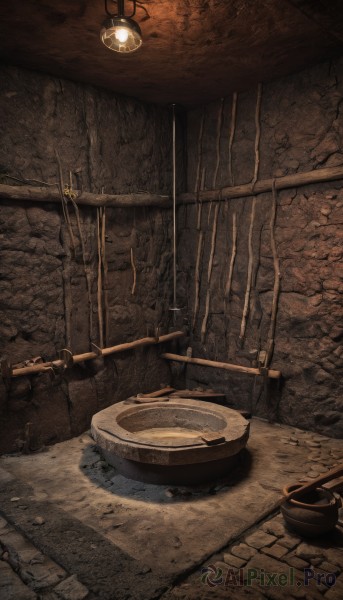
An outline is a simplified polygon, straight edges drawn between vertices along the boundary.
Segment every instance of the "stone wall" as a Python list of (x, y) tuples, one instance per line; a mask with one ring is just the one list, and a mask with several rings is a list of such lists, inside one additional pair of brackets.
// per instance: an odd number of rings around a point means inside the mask
[[(2, 183), (20, 185), (24, 179), (32, 185), (58, 182), (58, 157), (65, 184), (69, 183), (70, 171), (74, 186), (91, 192), (121, 193), (145, 191), (169, 194), (171, 178), (171, 119), (169, 110), (145, 105), (98, 89), (14, 68), (2, 67), (1, 72), (0, 113), (6, 117), (0, 120), (0, 174)], [(62, 209), (58, 204), (24, 203), (0, 200), (1, 277), (0, 304), (0, 356), (18, 364), (38, 356), (45, 360), (54, 359), (61, 348), (68, 347), (75, 353), (88, 352), (93, 342), (99, 345), (97, 208), (79, 206), (79, 227), (74, 207), (68, 203), (74, 248)], [(52, 380), (45, 374), (0, 381), (0, 451), (12, 451), (28, 445), (32, 449), (78, 434), (89, 427), (92, 414), (114, 402), (141, 391), (149, 391), (170, 380), (169, 368), (158, 356), (156, 347), (121, 354), (75, 366), (63, 374), (57, 372)], [(168, 210), (136, 208), (123, 210), (106, 208), (105, 217), (105, 244), (108, 273), (102, 300), (105, 336), (104, 342), (108, 346), (153, 334), (155, 327), (160, 326), (162, 332), (168, 332), (168, 309), (172, 292), (170, 281), (171, 247), (171, 216)], [(137, 272), (136, 288), (132, 294), (133, 277), (131, 248)], [(180, 186), (184, 185), (180, 166)], [(182, 148), (178, 153), (181, 164)], [(108, 308), (105, 312), (105, 294)]]
[[(214, 388), (226, 393), (232, 406), (249, 409), (255, 414), (337, 437), (343, 434), (342, 408), (343, 388), (343, 284), (342, 249), (343, 199), (342, 180), (279, 191), (277, 195), (277, 211), (274, 232), (280, 266), (281, 284), (276, 324), (275, 347), (271, 367), (282, 371), (283, 379), (279, 385), (252, 377), (206, 368), (187, 366), (188, 385)], [(260, 351), (266, 350), (273, 298), (274, 268), (271, 240), (272, 193), (255, 196), (255, 219), (251, 221), (253, 197), (221, 202), (210, 285), (210, 309), (206, 336), (202, 343), (200, 331), (205, 311), (208, 271), (215, 205), (203, 205), (201, 230), (205, 233), (200, 273), (200, 307), (190, 341), (194, 355), (255, 367)], [(343, 60), (339, 60), (263, 86), (260, 117), (261, 126), (259, 180), (325, 167), (343, 165)], [(232, 178), (229, 169), (229, 144), (233, 98), (226, 98), (188, 113), (188, 191), (195, 191), (197, 170), (204, 171), (204, 189), (213, 189), (214, 179), (217, 187), (248, 183), (253, 179), (255, 159), (255, 116), (257, 89), (238, 95), (236, 124), (232, 148)], [(187, 307), (191, 330), (195, 303), (195, 270), (199, 233), (196, 228), (198, 207), (189, 205), (179, 211), (179, 283), (180, 303)], [(247, 283), (250, 226), (251, 230), (251, 261), (252, 273), (247, 326), (244, 341), (239, 339)], [(233, 214), (237, 218), (237, 250), (230, 295), (225, 303), (224, 295), (233, 243)], [(204, 133), (200, 136), (202, 118)]]

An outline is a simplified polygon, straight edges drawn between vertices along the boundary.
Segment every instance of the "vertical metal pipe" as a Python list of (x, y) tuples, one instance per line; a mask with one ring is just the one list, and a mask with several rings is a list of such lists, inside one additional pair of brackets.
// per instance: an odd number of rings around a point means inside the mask
[(176, 186), (176, 134), (175, 111), (175, 104), (173, 104), (173, 308), (176, 309), (176, 246)]

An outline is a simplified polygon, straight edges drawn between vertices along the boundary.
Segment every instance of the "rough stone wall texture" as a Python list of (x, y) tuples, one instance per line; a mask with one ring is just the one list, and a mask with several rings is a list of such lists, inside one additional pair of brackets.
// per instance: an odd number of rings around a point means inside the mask
[[(343, 197), (342, 180), (280, 191), (277, 195), (277, 211), (274, 231), (278, 256), (280, 261), (281, 287), (276, 325), (275, 348), (271, 366), (282, 371), (283, 381), (279, 387), (273, 380), (268, 384), (252, 377), (187, 365), (188, 386), (210, 386), (226, 393), (233, 406), (251, 409), (256, 414), (338, 437), (343, 435), (342, 407), (343, 401), (343, 235)], [(270, 227), (272, 193), (257, 195), (255, 217), (252, 228), (252, 279), (246, 335), (243, 344), (238, 343), (247, 281), (249, 234), (253, 198), (249, 197), (221, 203), (210, 287), (210, 307), (206, 339), (202, 344), (200, 332), (204, 314), (214, 209), (209, 203), (202, 208), (202, 228), (205, 237), (201, 266), (200, 309), (190, 341), (194, 355), (252, 366), (256, 365), (257, 352), (266, 349), (273, 296), (274, 272)], [(342, 59), (263, 86), (260, 122), (261, 128), (259, 180), (329, 166), (343, 165), (343, 63)], [(216, 187), (247, 183), (253, 179), (254, 162), (256, 90), (238, 95), (236, 126), (232, 149), (233, 182), (229, 175), (229, 141), (233, 98), (225, 98), (220, 133), (220, 160)], [(201, 171), (205, 168), (205, 189), (212, 189), (217, 157), (217, 135), (221, 101), (213, 103), (188, 113), (188, 191), (194, 191), (201, 145)], [(197, 207), (189, 205), (179, 211), (179, 283), (180, 303), (186, 307), (191, 325), (194, 312), (195, 289), (194, 278), (199, 234), (196, 230)], [(233, 213), (237, 218), (237, 251), (229, 300), (224, 303), (224, 288), (227, 280), (233, 239)], [(199, 147), (199, 135), (202, 117), (204, 118), (202, 139)]]
[[(0, 174), (3, 183), (20, 184), (14, 178), (52, 183), (58, 180), (57, 152), (60, 158), (64, 182), (68, 182), (71, 170), (75, 189), (82, 184), (87, 191), (112, 193), (147, 191), (161, 193), (169, 193), (171, 178), (171, 124), (169, 111), (115, 96), (109, 92), (14, 68), (1, 67), (0, 113), (4, 116), (0, 122)], [(0, 356), (16, 364), (37, 356), (54, 360), (58, 351), (67, 346), (76, 354), (91, 350), (91, 341), (99, 345), (97, 290), (98, 252), (96, 208), (82, 206), (78, 209), (84, 248), (83, 252), (75, 211), (69, 202), (69, 211), (75, 247), (73, 251), (69, 232), (60, 205), (11, 202), (0, 200), (1, 286)], [(32, 449), (78, 434), (89, 426), (91, 414), (133, 393), (152, 390), (170, 379), (169, 368), (158, 356), (156, 348), (148, 348), (77, 365), (63, 374), (57, 373), (53, 382), (46, 374), (14, 379), (0, 384), (0, 451), (16, 450), (28, 441)], [(171, 214), (166, 210), (137, 208), (124, 210), (106, 208), (106, 255), (108, 267), (106, 290), (108, 301), (108, 328), (106, 344), (110, 345), (151, 335), (157, 325), (165, 333), (168, 329), (168, 310), (172, 288), (170, 284), (171, 239)], [(136, 291), (132, 294), (133, 273), (131, 265), (131, 247), (137, 271)], [(89, 281), (91, 307), (87, 290), (87, 276)]]

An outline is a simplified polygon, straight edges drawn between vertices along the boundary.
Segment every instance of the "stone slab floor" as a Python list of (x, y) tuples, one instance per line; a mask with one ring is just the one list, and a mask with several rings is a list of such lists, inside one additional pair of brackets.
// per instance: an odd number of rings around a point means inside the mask
[[(103, 461), (88, 433), (33, 454), (17, 456), (2, 456), (0, 464), (0, 600), (47, 599), (77, 600), (97, 598), (107, 600), (177, 600), (194, 600), (230, 598), (324, 598), (330, 600), (343, 597), (343, 530), (338, 525), (333, 533), (321, 538), (308, 540), (302, 539), (286, 529), (278, 509), (281, 488), (287, 483), (311, 479), (343, 460), (343, 442), (300, 430), (253, 419), (248, 447), (239, 467), (229, 478), (204, 486), (179, 488), (146, 484), (125, 479)], [(273, 573), (272, 579), (261, 577), (261, 573)]]

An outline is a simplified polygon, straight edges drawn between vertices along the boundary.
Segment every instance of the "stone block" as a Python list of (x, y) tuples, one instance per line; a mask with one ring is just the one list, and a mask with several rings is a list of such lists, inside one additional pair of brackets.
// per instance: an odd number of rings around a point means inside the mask
[(262, 548), (261, 551), (262, 552), (267, 555), (278, 559), (282, 558), (287, 552), (287, 548), (284, 547), (278, 544), (274, 544), (273, 546), (267, 547)]
[(18, 532), (12, 529), (9, 532), (1, 533), (0, 538), (1, 543), (7, 548), (9, 552), (15, 556), (17, 556), (20, 561), (24, 563), (30, 563), (31, 560), (37, 557), (37, 554), (40, 554), (36, 547), (27, 540)]
[(299, 543), (302, 540), (296, 536), (294, 536), (288, 533), (285, 533), (282, 537), (278, 539), (278, 544), (279, 544), (285, 547), (289, 550), (293, 550)]
[(231, 549), (231, 553), (236, 556), (243, 559), (248, 560), (253, 556), (256, 554), (257, 550), (243, 543), (239, 543), (241, 544), (232, 547)]
[(325, 596), (325, 600), (341, 600), (343, 596), (343, 577), (341, 576), (339, 577), (338, 577), (334, 585), (326, 592)]
[(223, 558), (224, 562), (230, 566), (231, 567), (239, 568), (244, 566), (246, 564), (247, 560), (242, 558), (240, 558), (230, 553), (226, 553)]
[(253, 548), (260, 549), (265, 546), (269, 546), (277, 541), (277, 537), (269, 534), (261, 530), (257, 530), (252, 534), (245, 538), (245, 542)]
[(41, 556), (40, 560), (38, 556), (35, 560), (31, 560), (29, 565), (22, 564), (22, 572), (31, 588), (35, 591), (40, 592), (57, 584), (63, 580), (67, 574), (61, 567), (45, 556)]
[(317, 557), (324, 558), (325, 556), (325, 550), (319, 546), (317, 546), (311, 545), (305, 542), (304, 542), (300, 544), (296, 550), (296, 556), (305, 560), (309, 560), (311, 562), (313, 558), (319, 558)]
[(274, 519), (271, 519), (263, 524), (261, 527), (262, 530), (269, 534), (273, 535), (277, 537), (280, 537), (284, 535), (286, 530), (284, 524), (278, 520)]
[(287, 563), (289, 565), (297, 569), (301, 570), (309, 566), (310, 563), (296, 556), (293, 553), (289, 555), (285, 555), (282, 560)]
[(0, 541), (9, 552), (10, 556), (20, 565), (20, 569), (22, 576), (25, 581), (32, 589), (36, 591), (50, 587), (57, 584), (66, 576), (66, 572), (62, 568), (49, 558), (45, 556), (32, 544), (27, 540), (18, 532), (13, 529), (0, 534)]
[(54, 588), (54, 592), (58, 595), (57, 596), (63, 600), (82, 600), (87, 597), (88, 593), (88, 589), (81, 583), (77, 579), (76, 575), (72, 575), (63, 581)]
[(0, 596), (1, 600), (37, 600), (37, 595), (25, 585), (17, 574), (13, 571), (11, 567), (7, 562), (0, 560)]

